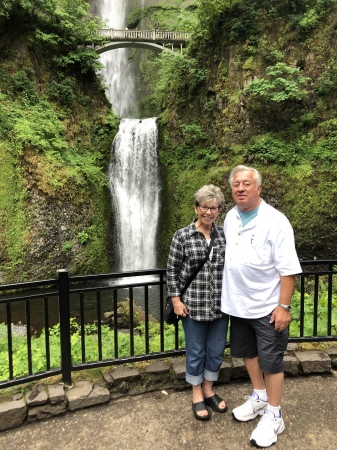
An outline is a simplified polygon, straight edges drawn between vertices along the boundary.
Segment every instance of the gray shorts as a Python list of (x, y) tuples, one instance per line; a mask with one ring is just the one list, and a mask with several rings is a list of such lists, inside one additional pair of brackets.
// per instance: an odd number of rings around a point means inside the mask
[(283, 363), (284, 352), (287, 348), (289, 332), (288, 328), (280, 332), (275, 331), (275, 323), (270, 323), (271, 313), (267, 316), (256, 319), (246, 319), (235, 317), (231, 317), (230, 322), (230, 340), (231, 356), (239, 358), (253, 358), (258, 357), (260, 367), (263, 372), (272, 374), (279, 373), (284, 371), (284, 361)]

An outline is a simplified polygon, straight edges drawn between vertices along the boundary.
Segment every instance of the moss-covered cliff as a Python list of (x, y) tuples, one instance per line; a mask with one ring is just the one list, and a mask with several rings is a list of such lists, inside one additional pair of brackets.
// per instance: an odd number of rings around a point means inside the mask
[(0, 173), (0, 282), (13, 282), (51, 277), (55, 276), (57, 269), (68, 267), (72, 273), (95, 273), (109, 270), (109, 239), (110, 201), (105, 172), (110, 154), (110, 144), (117, 130), (118, 120), (113, 115), (94, 70), (97, 65), (97, 55), (84, 47), (78, 49), (78, 43), (85, 42), (96, 25), (96, 19), (88, 17), (84, 2), (58, 2), (58, 9), (50, 2), (41, 1), (35, 2), (12, 2), (7, 10), (0, 9)]
[(222, 218), (233, 203), (227, 181), (230, 170), (238, 163), (253, 165), (263, 174), (263, 197), (287, 215), (294, 227), (299, 256), (303, 258), (331, 258), (337, 255), (337, 152), (336, 147), (337, 125), (336, 111), (337, 101), (336, 79), (337, 69), (336, 43), (337, 37), (337, 6), (334, 0), (261, 1), (247, 0), (200, 0), (197, 11), (199, 24), (194, 31), (194, 39), (183, 58), (162, 58), (156, 75), (152, 75), (152, 93), (161, 99), (160, 127), (161, 131), (161, 146), (160, 156), (165, 173), (164, 204), (165, 227), (160, 240), (165, 243), (164, 262), (171, 236), (175, 229), (188, 223), (193, 216), (192, 203), (193, 192), (204, 183), (214, 183), (222, 187), (227, 199)]
[[(142, 71), (139, 83), (142, 116), (159, 116), (160, 138), (160, 157), (163, 179), (160, 237), (160, 265), (165, 266), (168, 248), (173, 232), (190, 221), (194, 215), (192, 205), (193, 192), (203, 184), (213, 183), (223, 187), (227, 203), (221, 215), (221, 221), (232, 204), (227, 178), (232, 167), (240, 163), (255, 165), (263, 174), (263, 198), (287, 214), (294, 227), (299, 255), (303, 258), (329, 258), (337, 255), (337, 153), (336, 149), (337, 127), (337, 60), (336, 51), (337, 8), (335, 0), (146, 0), (144, 10), (141, 0), (130, 0), (129, 27), (171, 29), (192, 31), (193, 39), (183, 56), (148, 52), (139, 56), (136, 51), (130, 54)], [(69, 2), (65, 0), (17, 0), (0, 4), (0, 282), (29, 280), (54, 276), (58, 268), (69, 267), (73, 274), (108, 271), (112, 252), (109, 246), (110, 202), (106, 175), (111, 143), (117, 130), (118, 120), (111, 112), (100, 83), (95, 74), (97, 54), (77, 44), (90, 41), (99, 21), (87, 14), (88, 8), (84, 0)]]

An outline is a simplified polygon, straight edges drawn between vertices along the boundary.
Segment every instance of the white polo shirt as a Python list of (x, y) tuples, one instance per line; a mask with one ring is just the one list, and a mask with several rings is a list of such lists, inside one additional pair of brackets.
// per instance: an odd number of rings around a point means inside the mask
[(286, 216), (262, 200), (258, 210), (258, 215), (243, 228), (237, 206), (230, 210), (225, 218), (224, 227), (226, 242), (225, 264), (223, 278), (221, 309), (224, 313), (238, 317), (247, 318), (257, 318), (265, 316), (272, 312), (279, 302), (280, 290), (280, 276), (294, 275), (302, 272), (295, 248), (294, 236), (292, 227)]

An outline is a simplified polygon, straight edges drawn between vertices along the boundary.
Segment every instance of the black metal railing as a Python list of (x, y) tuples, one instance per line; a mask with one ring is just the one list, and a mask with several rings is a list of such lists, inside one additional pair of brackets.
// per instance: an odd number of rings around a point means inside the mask
[[(163, 307), (166, 296), (166, 278), (164, 269), (153, 270), (81, 276), (70, 276), (67, 270), (58, 270), (58, 278), (46, 280), (0, 286), (0, 388), (7, 387), (56, 375), (62, 375), (63, 383), (70, 385), (72, 371), (184, 355), (184, 339), (181, 325), (175, 328), (163, 323)], [(337, 260), (302, 261), (303, 273), (297, 277), (293, 305), (293, 321), (291, 325), (291, 342), (318, 341), (337, 341)], [(114, 318), (106, 325), (106, 315)], [(120, 324), (119, 320), (124, 318), (128, 324)], [(125, 310), (123, 315), (120, 311), (121, 304)], [(17, 337), (21, 332), (25, 337)]]

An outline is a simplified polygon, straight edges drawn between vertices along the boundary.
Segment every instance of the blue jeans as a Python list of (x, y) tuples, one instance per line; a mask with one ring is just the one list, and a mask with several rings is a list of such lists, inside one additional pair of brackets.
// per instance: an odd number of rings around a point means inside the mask
[(224, 352), (226, 341), (228, 325), (228, 316), (211, 321), (197, 321), (192, 319), (187, 315), (182, 321), (185, 334), (186, 362), (186, 381), (192, 385), (196, 386), (202, 383), (204, 379), (211, 381), (217, 381), (221, 364), (224, 358)]

